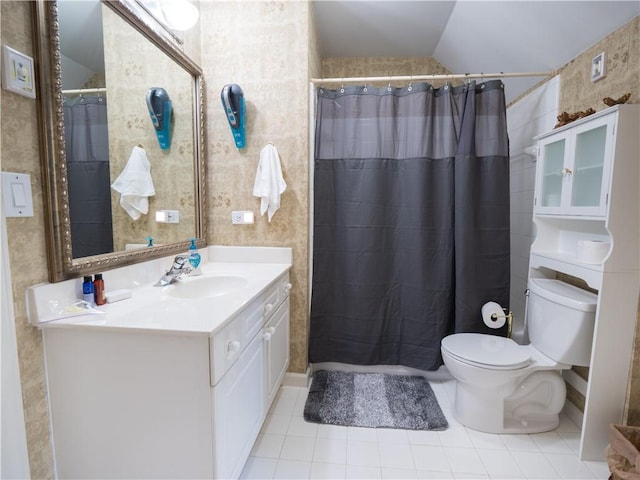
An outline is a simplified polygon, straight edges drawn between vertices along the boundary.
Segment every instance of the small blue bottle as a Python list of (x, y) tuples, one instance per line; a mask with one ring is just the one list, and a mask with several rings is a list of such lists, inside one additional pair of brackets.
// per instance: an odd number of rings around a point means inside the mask
[(202, 273), (199, 267), (201, 260), (201, 256), (198, 251), (197, 247), (195, 243), (195, 238), (191, 238), (191, 244), (189, 248), (189, 255), (188, 260), (193, 269), (191, 273), (193, 275), (199, 275)]
[(95, 305), (94, 288), (92, 276), (84, 276), (82, 287), (83, 293), (83, 300), (92, 305)]

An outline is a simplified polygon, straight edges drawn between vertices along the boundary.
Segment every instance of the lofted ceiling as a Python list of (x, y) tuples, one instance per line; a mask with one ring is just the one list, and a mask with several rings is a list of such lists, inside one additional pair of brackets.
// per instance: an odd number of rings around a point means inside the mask
[[(313, 0), (320, 57), (433, 57), (453, 73), (514, 72), (547, 72), (559, 68), (596, 43), (640, 14), (639, 0), (617, 1), (610, 0), (564, 1), (521, 0), (517, 1), (452, 0), (445, 1), (425, 0), (404, 1), (373, 0)], [(515, 98), (542, 78), (509, 78), (504, 80), (507, 100)]]

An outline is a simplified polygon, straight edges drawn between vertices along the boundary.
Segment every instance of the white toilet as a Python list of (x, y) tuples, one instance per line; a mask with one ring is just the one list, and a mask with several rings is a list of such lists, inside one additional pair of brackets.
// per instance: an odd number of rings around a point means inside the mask
[(519, 345), (511, 339), (486, 334), (464, 333), (449, 335), (442, 340), (441, 347), (444, 362), (452, 376), (456, 379), (455, 416), (460, 423), (475, 430), (491, 433), (533, 433), (551, 430), (558, 426), (560, 412), (565, 403), (566, 389), (560, 370), (573, 366), (589, 366), (597, 299), (597, 295), (558, 280), (546, 279), (530, 279), (529, 285), (528, 324), (530, 345)]

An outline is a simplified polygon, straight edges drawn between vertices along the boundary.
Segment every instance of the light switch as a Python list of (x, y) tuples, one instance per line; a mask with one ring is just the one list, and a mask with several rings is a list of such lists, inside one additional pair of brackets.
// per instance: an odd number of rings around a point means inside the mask
[(2, 172), (2, 194), (3, 212), (6, 217), (33, 217), (33, 204), (30, 179), (30, 175), (17, 173)]
[(24, 185), (22, 183), (12, 182), (11, 184), (13, 204), (13, 207), (21, 207), (23, 208), (27, 206), (26, 194), (24, 189)]

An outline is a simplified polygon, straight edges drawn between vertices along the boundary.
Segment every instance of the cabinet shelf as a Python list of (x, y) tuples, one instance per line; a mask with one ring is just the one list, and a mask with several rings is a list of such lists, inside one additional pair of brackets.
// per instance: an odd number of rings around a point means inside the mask
[[(639, 155), (640, 107), (636, 105), (618, 105), (537, 137), (538, 149), (534, 211), (534, 222), (537, 228), (536, 238), (531, 247), (529, 277), (553, 278), (559, 273), (579, 278), (598, 291), (598, 297), (588, 381), (586, 389), (579, 457), (584, 460), (599, 460), (608, 441), (608, 425), (622, 422), (634, 342), (634, 332), (637, 321), (637, 301), (640, 288), (640, 255), (638, 249), (640, 242), (640, 194), (637, 184), (640, 172), (637, 159)], [(601, 264), (590, 264), (577, 261), (580, 241), (603, 241), (611, 245)], [(562, 167), (574, 171), (560, 180)]]
[(589, 264), (577, 261), (575, 255), (556, 252), (545, 251), (533, 252), (532, 250), (530, 258), (530, 268), (545, 268), (583, 279), (592, 288), (599, 290), (602, 284), (603, 264)]

